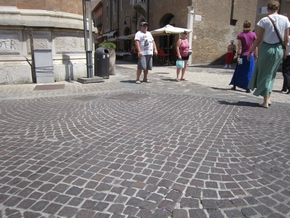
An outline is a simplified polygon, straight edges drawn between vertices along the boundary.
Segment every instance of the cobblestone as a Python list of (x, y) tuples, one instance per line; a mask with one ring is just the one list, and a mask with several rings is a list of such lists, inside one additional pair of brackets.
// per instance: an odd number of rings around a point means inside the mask
[(280, 93), (282, 77), (278, 72), (273, 92), (273, 105), (268, 109), (257, 107), (261, 99), (241, 90), (231, 91), (228, 86), (233, 71), (212, 67), (190, 66), (186, 74), (188, 82), (174, 82), (175, 74), (175, 66), (155, 66), (149, 77), (153, 83), (136, 85), (134, 81), (136, 64), (117, 63), (118, 73), (102, 83), (95, 84), (65, 83), (64, 89), (34, 90), (36, 84), (10, 85), (0, 85), (0, 217), (59, 218), (59, 217), (110, 218), (116, 217), (173, 218), (219, 218), (246, 217), (255, 218), (266, 217), (285, 218), (290, 217), (290, 179), (289, 144), (290, 119), (289, 115), (290, 99), (288, 95)]

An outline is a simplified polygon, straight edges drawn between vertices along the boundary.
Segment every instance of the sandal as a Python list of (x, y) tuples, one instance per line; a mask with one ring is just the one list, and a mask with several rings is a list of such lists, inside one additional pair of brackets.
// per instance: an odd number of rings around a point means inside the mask
[(176, 82), (180, 82), (180, 81), (177, 77), (176, 80), (175, 78)]
[(143, 82), (150, 83), (151, 83), (151, 81), (147, 79), (143, 79)]
[(268, 108), (268, 104), (261, 103), (260, 105), (259, 103), (259, 106), (264, 108)]
[(136, 84), (141, 84), (141, 81), (140, 80), (136, 80)]
[(181, 79), (181, 81), (188, 81), (188, 80), (184, 78), (185, 79)]

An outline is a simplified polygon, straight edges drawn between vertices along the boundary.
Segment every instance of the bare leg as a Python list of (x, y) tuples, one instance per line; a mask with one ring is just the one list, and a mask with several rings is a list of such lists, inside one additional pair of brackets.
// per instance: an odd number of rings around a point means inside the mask
[(268, 98), (268, 102), (267, 100), (268, 105), (271, 105), (272, 104), (271, 99), (271, 93), (270, 91)]
[(139, 81), (140, 80), (140, 76), (142, 72), (142, 70), (137, 70), (137, 74), (136, 81)]
[(259, 105), (266, 108), (268, 108), (269, 105), (271, 105), (270, 96), (271, 98), (271, 94), (270, 92), (268, 97), (264, 97), (264, 100), (262, 104)]
[(178, 68), (177, 67), (176, 74), (176, 81), (179, 81), (180, 70), (182, 69)]
[(187, 66), (187, 62), (189, 62), (187, 60), (183, 62), (186, 62), (184, 64), (184, 68), (182, 68), (182, 71), (181, 80), (186, 80), (185, 77), (184, 77)]
[(143, 73), (144, 71), (144, 76), (143, 81), (147, 81), (148, 79), (147, 78), (148, 74), (148, 70), (144, 70)]

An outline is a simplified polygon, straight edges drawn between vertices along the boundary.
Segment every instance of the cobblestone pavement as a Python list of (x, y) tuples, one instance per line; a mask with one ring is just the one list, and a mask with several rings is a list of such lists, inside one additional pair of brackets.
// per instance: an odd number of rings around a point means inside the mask
[(116, 75), (102, 83), (87, 84), (61, 82), (52, 90), (37, 90), (40, 84), (0, 85), (0, 218), (37, 217), (118, 218), (124, 217), (183, 218), (264, 217), (275, 218), (290, 217), (290, 115), (290, 96), (279, 92), (283, 77), (278, 73), (273, 93), (273, 104), (268, 110), (257, 106), (261, 99), (243, 91), (231, 91), (228, 86), (233, 70), (226, 70), (218, 68), (189, 67), (187, 74), (188, 82), (174, 82), (175, 72), (174, 66), (154, 67), (149, 77), (153, 83), (134, 84), (136, 64), (118, 63)]

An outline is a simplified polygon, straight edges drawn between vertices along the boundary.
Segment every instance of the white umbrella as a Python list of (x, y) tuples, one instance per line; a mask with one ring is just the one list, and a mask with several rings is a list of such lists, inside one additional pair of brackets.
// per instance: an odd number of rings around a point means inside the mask
[(135, 34), (131, 34), (129, 35), (123, 35), (116, 38), (119, 40), (130, 40), (134, 39)]
[(151, 34), (154, 36), (158, 36), (174, 34), (179, 34), (185, 31), (188, 32), (192, 32), (192, 30), (190, 29), (182, 28), (178, 27), (174, 27), (174, 26), (168, 24), (168, 25), (165, 26), (161, 28), (157, 29), (151, 31)]
[[(166, 36), (167, 34), (168, 38), (167, 36), (168, 40), (168, 44), (169, 42), (169, 35), (174, 34), (179, 34), (184, 32), (184, 31), (188, 32), (192, 32), (192, 30), (190, 29), (183, 28), (179, 27), (175, 27), (171, 25), (167, 24), (167, 25), (161, 28), (150, 31), (152, 32), (150, 33), (154, 36)], [(167, 47), (168, 53), (169, 55), (169, 44)]]
[(117, 38), (109, 38), (105, 41), (113, 42), (117, 41)]

